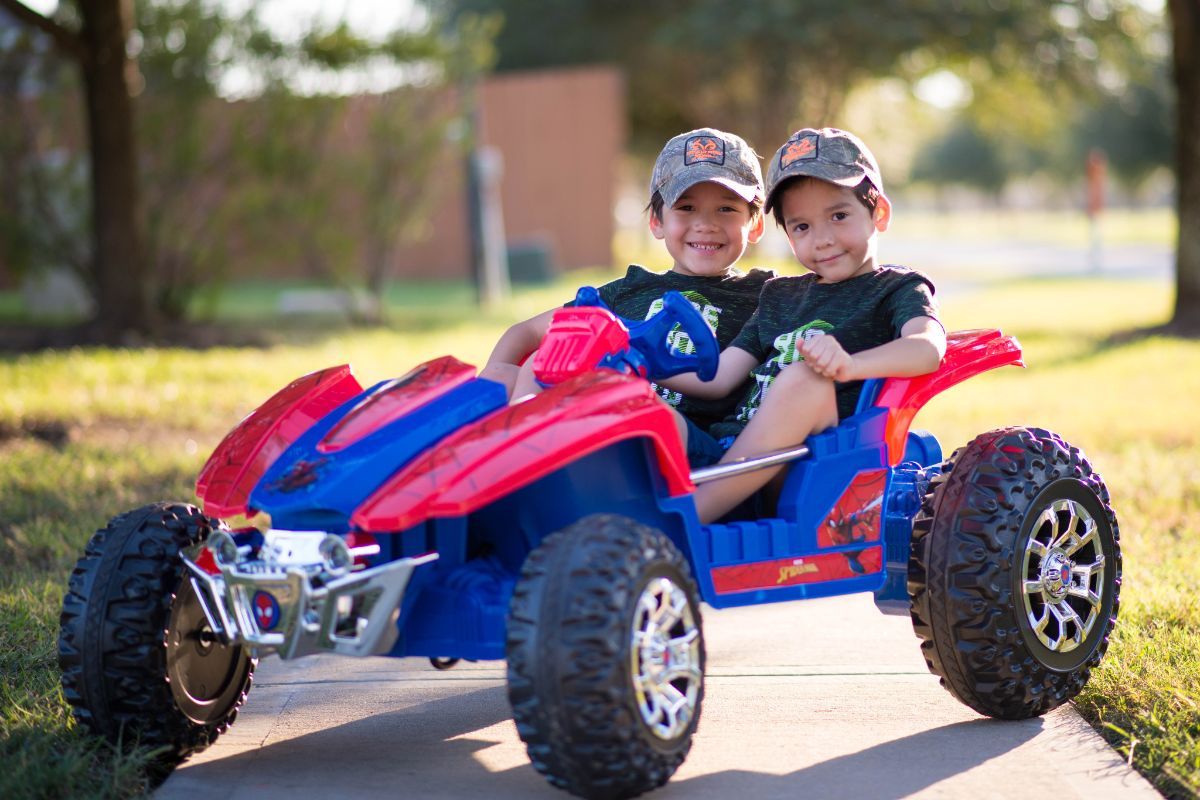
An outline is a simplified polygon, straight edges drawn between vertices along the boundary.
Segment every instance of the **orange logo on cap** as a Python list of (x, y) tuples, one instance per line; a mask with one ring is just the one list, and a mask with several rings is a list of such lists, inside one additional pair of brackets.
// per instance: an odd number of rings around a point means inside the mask
[(723, 163), (724, 157), (723, 149), (720, 142), (708, 137), (697, 137), (688, 141), (685, 157), (685, 164), (691, 164), (699, 162), (710, 162)]
[(781, 168), (785, 169), (793, 163), (799, 160), (815, 158), (817, 148), (816, 137), (809, 135), (787, 144), (781, 156)]

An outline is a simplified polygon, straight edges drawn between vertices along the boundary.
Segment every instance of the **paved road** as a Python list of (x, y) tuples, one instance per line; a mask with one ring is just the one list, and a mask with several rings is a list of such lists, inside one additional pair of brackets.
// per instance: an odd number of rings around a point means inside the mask
[[(879, 615), (867, 595), (718, 611), (706, 609), (705, 624), (709, 668), (704, 709), (691, 755), (669, 785), (646, 798), (864, 799), (1053, 797), (1057, 800), (1160, 797), (1067, 706), (1041, 719), (1012, 723), (981, 718), (946, 693), (926, 670), (907, 618)], [(448, 672), (435, 672), (422, 660), (312, 658), (286, 663), (272, 658), (260, 664), (259, 678), (236, 725), (219, 743), (175, 772), (156, 795), (161, 800), (265, 800), (303, 797), (566, 798), (532, 770), (508, 713), (501, 662), (466, 663)]]

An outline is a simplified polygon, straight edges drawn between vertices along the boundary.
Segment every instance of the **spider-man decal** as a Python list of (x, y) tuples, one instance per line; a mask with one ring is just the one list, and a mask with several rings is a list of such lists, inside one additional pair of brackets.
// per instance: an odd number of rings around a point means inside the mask
[(793, 557), (712, 568), (713, 589), (719, 594), (724, 594), (763, 589), (779, 588), (849, 578), (880, 571), (882, 567), (882, 547), (876, 546), (850, 554), (837, 553), (798, 557)]
[(340, 420), (316, 447), (322, 453), (336, 452), (346, 448), (443, 394), (475, 377), (476, 368), (449, 356), (423, 363), (405, 375), (377, 386)]
[[(713, 568), (714, 589), (719, 593), (727, 593), (788, 586), (859, 576), (880, 571), (882, 567), (882, 547), (875, 546), (856, 551), (795, 557)], [(880, 541), (881, 535), (881, 512), (888, 470), (880, 469), (858, 473), (816, 529), (818, 547), (824, 549), (862, 542), (867, 543)]]
[(824, 548), (860, 542), (879, 541), (881, 534), (881, 511), (888, 470), (881, 469), (862, 473), (855, 477), (818, 528), (817, 533), (818, 546)]
[(268, 486), (271, 491), (283, 493), (291, 493), (312, 485), (317, 482), (319, 475), (319, 470), (328, 463), (328, 458), (319, 458), (311, 460), (297, 460), (282, 477)]

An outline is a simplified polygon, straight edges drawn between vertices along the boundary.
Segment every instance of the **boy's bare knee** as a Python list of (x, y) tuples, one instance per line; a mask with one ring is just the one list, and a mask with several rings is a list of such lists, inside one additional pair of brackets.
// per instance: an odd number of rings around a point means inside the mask
[(781, 387), (785, 393), (820, 391), (824, 389), (833, 390), (833, 381), (818, 374), (801, 361), (790, 365), (780, 371), (771, 387), (773, 392)]

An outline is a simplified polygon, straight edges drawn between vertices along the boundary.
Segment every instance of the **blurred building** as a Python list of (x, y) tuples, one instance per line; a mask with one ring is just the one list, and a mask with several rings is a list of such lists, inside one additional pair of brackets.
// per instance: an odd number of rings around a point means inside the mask
[[(626, 137), (624, 84), (618, 68), (603, 66), (491, 76), (481, 81), (477, 93), (480, 143), (497, 154), (501, 169), (500, 192), (505, 235), (514, 272), (533, 258), (539, 269), (563, 270), (611, 264), (615, 224), (613, 212)], [(464, 156), (455, 153), (440, 166), (433, 195), (433, 209), (417, 240), (396, 249), (386, 266), (389, 279), (420, 278), (446, 281), (471, 277), (471, 245)], [(226, 232), (232, 273), (239, 278), (281, 278), (320, 279), (326, 277), (308, 260), (281, 253), (248, 228)], [(370, 110), (370, 97), (350, 102), (342, 119), (332, 126), (328, 147), (349, 149), (361, 145)], [(233, 119), (254, 113), (254, 100), (215, 104), (210, 113), (214, 142), (227, 135)], [(364, 211), (362, 194), (347, 182), (345, 196), (336, 198), (336, 214), (350, 220)], [(196, 210), (211, 208), (214, 196), (220, 204), (221, 182), (202, 178), (194, 184)], [(0, 288), (12, 287), (15, 275), (0, 260)], [(322, 258), (361, 261), (365, 253), (321, 253)], [(461, 103), (456, 91), (448, 91), (445, 103)], [(26, 113), (37, 113), (34, 103), (27, 102)]]
[[(506, 74), (485, 79), (479, 91), (481, 144), (497, 149), (502, 160), (501, 192), (506, 238), (513, 254), (544, 251), (558, 269), (610, 265), (615, 225), (613, 210), (616, 201), (619, 167), (626, 140), (624, 93), (621, 73), (613, 66)], [(445, 177), (447, 187), (432, 216), (429, 238), (405, 250), (393, 268), (392, 276), (461, 277), (469, 276), (470, 246), (464, 166), (460, 161)]]

